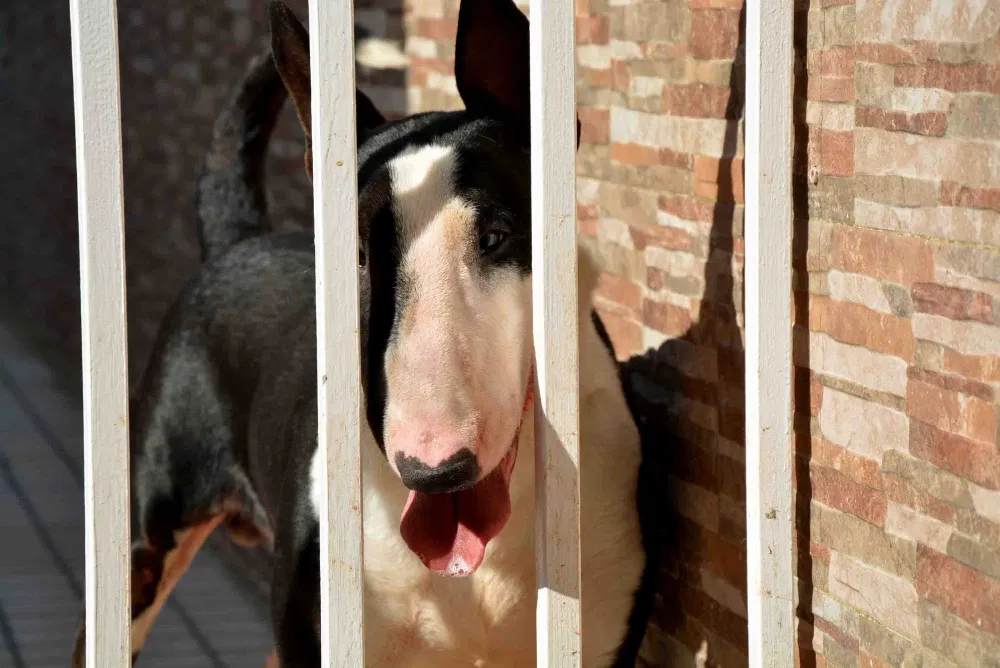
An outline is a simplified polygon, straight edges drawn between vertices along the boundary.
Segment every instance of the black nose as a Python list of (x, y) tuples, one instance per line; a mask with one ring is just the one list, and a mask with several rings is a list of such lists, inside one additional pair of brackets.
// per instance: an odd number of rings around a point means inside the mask
[(480, 470), (477, 458), (470, 450), (464, 448), (436, 466), (429, 466), (417, 458), (398, 453), (396, 457), (396, 465), (403, 483), (409, 489), (426, 494), (435, 494), (459, 491), (473, 485), (479, 478)]

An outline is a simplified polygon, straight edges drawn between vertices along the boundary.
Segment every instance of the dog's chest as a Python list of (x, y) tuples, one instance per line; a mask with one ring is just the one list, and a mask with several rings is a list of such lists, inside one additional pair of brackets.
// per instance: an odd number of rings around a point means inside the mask
[(430, 666), (462, 666), (503, 667), (531, 665), (534, 651), (534, 592), (525, 585), (534, 581), (533, 575), (484, 567), (470, 578), (459, 580), (409, 573), (386, 577), (386, 572), (366, 571), (368, 625), (366, 629), (368, 665), (409, 667)]
[(366, 665), (407, 668), (456, 666), (491, 668), (533, 665), (535, 648), (534, 634), (535, 590), (533, 536), (533, 466), (529, 456), (517, 466), (511, 485), (512, 501), (511, 519), (500, 536), (490, 543), (484, 564), (468, 578), (447, 578), (430, 573), (407, 547), (399, 535), (399, 519), (406, 496), (381, 457), (366, 467), (365, 530), (366, 627)]

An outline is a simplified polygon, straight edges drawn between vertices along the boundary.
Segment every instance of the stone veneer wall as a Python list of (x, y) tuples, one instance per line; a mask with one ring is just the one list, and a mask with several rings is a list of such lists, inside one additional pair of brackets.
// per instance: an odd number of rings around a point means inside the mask
[[(1000, 352), (1000, 4), (967, 0), (799, 0), (796, 5), (795, 308), (799, 664), (810, 666), (1000, 666), (1000, 453), (997, 428)], [(654, 623), (645, 651), (649, 665), (746, 665), (742, 303), (742, 0), (577, 0), (578, 104), (584, 130), (578, 163), (579, 232), (597, 239), (606, 271), (596, 301), (619, 351), (662, 480), (665, 520), (660, 541), (667, 554)], [(121, 16), (133, 371), (142, 366), (161, 313), (197, 263), (189, 199), (212, 115), (264, 30), (262, 2), (239, 0), (203, 7), (181, 0), (159, 4), (125, 0)], [(78, 354), (71, 98), (66, 9), (61, 3), (14, 1), (0, 11), (0, 198), (0, 265), (11, 294), (72, 355)], [(358, 11), (360, 24), (406, 43), (409, 71), (360, 72), (381, 108), (418, 110), (460, 107), (451, 73), (457, 0), (406, 0), (402, 7), (371, 0)], [(278, 217), (307, 217), (311, 203), (299, 166), (297, 129), (288, 117), (274, 148), (272, 194)]]

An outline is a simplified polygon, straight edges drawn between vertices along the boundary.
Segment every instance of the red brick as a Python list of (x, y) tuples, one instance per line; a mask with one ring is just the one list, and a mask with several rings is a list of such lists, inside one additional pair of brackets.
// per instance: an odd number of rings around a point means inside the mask
[(746, 473), (745, 466), (741, 463), (729, 457), (723, 456), (719, 456), (716, 462), (717, 488), (723, 491), (732, 498), (745, 499), (746, 493)]
[(610, 129), (609, 124), (609, 113), (607, 110), (582, 107), (578, 109), (578, 115), (581, 125), (581, 142), (595, 144), (607, 144), (609, 140)]
[(948, 348), (944, 349), (944, 367), (946, 371), (960, 374), (964, 376), (985, 382), (1000, 383), (1000, 356), (973, 356), (963, 355)]
[(815, 141), (819, 151), (819, 162), (820, 172), (825, 175), (847, 177), (854, 175), (854, 138), (853, 131), (844, 132), (810, 128), (810, 145)]
[(676, 470), (673, 471), (679, 479), (696, 484), (706, 489), (717, 489), (715, 469), (716, 458), (714, 454), (704, 447), (691, 443), (686, 439), (680, 439), (678, 443), (676, 453), (678, 457)]
[(953, 613), (981, 631), (991, 634), (1000, 634), (1000, 582), (924, 545), (918, 545), (915, 585), (918, 593), (930, 600), (945, 606)]
[(864, 457), (818, 438), (813, 438), (811, 442), (812, 454), (812, 461), (823, 467), (834, 470), (861, 485), (877, 490), (883, 490), (883, 479), (881, 474), (879, 462)]
[(816, 378), (811, 378), (809, 385), (809, 414), (814, 417), (818, 416), (822, 407), (823, 391), (823, 384)]
[(595, 292), (597, 296), (624, 306), (637, 314), (641, 304), (641, 288), (631, 281), (613, 274), (603, 273), (599, 279)]
[(580, 78), (589, 88), (604, 89), (612, 87), (612, 73), (610, 69), (593, 69), (580, 66), (577, 69), (577, 73)]
[(887, 499), (916, 510), (924, 514), (946, 523), (952, 523), (956, 521), (957, 513), (954, 507), (948, 503), (916, 488), (907, 481), (891, 475), (885, 475), (883, 481), (883, 486)]
[(906, 400), (906, 411), (908, 415), (921, 421), (935, 426), (940, 429), (957, 433), (961, 431), (959, 427), (962, 416), (961, 398), (959, 394), (936, 386), (924, 383), (912, 379), (907, 383)]
[[(724, 201), (743, 201), (743, 162), (742, 158), (728, 159), (721, 159), (704, 156), (695, 156), (694, 169), (696, 184), (701, 183), (717, 184), (724, 194), (723, 198), (712, 197), (712, 199), (724, 199)], [(728, 194), (728, 199), (724, 198)]]
[(736, 56), (739, 40), (739, 22), (740, 12), (735, 10), (722, 10), (709, 9), (705, 10), (692, 10), (691, 15), (690, 42), (692, 55), (696, 58), (703, 59), (732, 59)]
[(659, 148), (659, 156), (660, 164), (666, 166), (677, 167), (691, 169), (693, 160), (692, 154), (678, 152), (665, 148)]
[(701, 530), (698, 543), (698, 548), (705, 561), (705, 565), (713, 572), (734, 586), (745, 591), (746, 585), (746, 556), (744, 547), (732, 544), (711, 531)]
[(807, 83), (807, 99), (815, 101), (838, 102), (851, 102), (854, 98), (854, 78), (821, 76), (812, 76)]
[(947, 115), (943, 112), (908, 113), (900, 111), (890, 111), (879, 109), (859, 107), (856, 111), (855, 125), (863, 127), (872, 127), (887, 130), (939, 137), (944, 136), (947, 124)]
[(831, 558), (831, 553), (829, 547), (815, 542), (810, 541), (809, 548), (809, 552), (811, 556), (829, 565)]
[(659, 209), (685, 220), (697, 222), (712, 223), (714, 215), (714, 204), (708, 201), (682, 196), (671, 196), (661, 195), (658, 199), (658, 205)]
[(818, 615), (814, 615), (813, 625), (839, 644), (849, 649), (856, 654), (859, 650), (859, 639), (849, 635), (837, 626)]
[(596, 240), (597, 232), (597, 218), (586, 218), (578, 216), (577, 220), (578, 232), (582, 235)]
[(652, 267), (647, 267), (646, 273), (647, 271), (646, 282), (648, 287), (652, 290), (656, 291), (663, 290), (666, 286), (667, 282), (666, 277), (666, 273), (659, 269)]
[(941, 183), (940, 201), (942, 205), (994, 210), (1000, 212), (1000, 189), (981, 189), (971, 188), (959, 183), (947, 181)]
[(599, 213), (597, 205), (593, 204), (583, 204), (577, 201), (577, 220), (597, 219)]
[(693, 9), (730, 9), (739, 10), (743, 5), (744, 0), (688, 0), (688, 5)]
[(933, 278), (933, 257), (930, 245), (925, 240), (841, 225), (835, 225), (833, 229), (831, 240), (831, 266), (848, 272), (857, 273), (905, 285), (922, 282), (930, 282)]
[(936, 42), (910, 42), (905, 45), (893, 44), (882, 44), (864, 43), (855, 45), (855, 53), (856, 61), (896, 65), (915, 65), (928, 62), (936, 57)]
[(649, 246), (673, 250), (690, 251), (692, 246), (692, 238), (688, 232), (679, 228), (656, 225), (647, 225), (645, 226), (631, 228), (633, 242), (637, 249), (644, 249)]
[(911, 326), (907, 319), (875, 311), (864, 306), (850, 302), (836, 301), (824, 296), (812, 295), (810, 300), (809, 326), (812, 331), (828, 333), (832, 338), (845, 343), (863, 346), (871, 350), (897, 356), (906, 360), (912, 360), (915, 347)]
[(853, 515), (869, 523), (880, 527), (883, 526), (887, 508), (887, 503), (884, 493), (859, 484), (835, 471), (818, 465), (814, 465), (809, 468), (812, 487), (812, 498), (827, 506)]
[(998, 418), (997, 414), (998, 408), (995, 404), (975, 398), (968, 398), (964, 407), (963, 415), (964, 421), (964, 434), (975, 440), (990, 443), (997, 443), (998, 423)]
[(624, 164), (655, 166), (664, 166), (691, 169), (692, 155), (683, 153), (679, 153), (663, 148), (658, 148), (629, 143), (613, 143), (610, 147), (610, 154), (611, 160)]
[(679, 589), (677, 600), (686, 613), (693, 616), (728, 642), (736, 646), (745, 646), (747, 642), (747, 629), (746, 620), (730, 610), (721, 606), (700, 589), (682, 583)]
[[(662, 61), (679, 58), (686, 58), (689, 54), (688, 43), (645, 42), (639, 44), (643, 58), (656, 61)], [(734, 0), (707, 0), (710, 2), (729, 2)], [(735, 1), (742, 2), (742, 0), (736, 0)]]
[(647, 299), (643, 301), (642, 316), (643, 323), (647, 326), (669, 336), (678, 336), (683, 334), (691, 327), (691, 315), (689, 311), (668, 303), (655, 302)]
[(986, 402), (992, 402), (994, 397), (993, 387), (985, 383), (953, 375), (948, 375), (911, 366), (907, 370), (907, 374), (910, 379), (925, 383), (932, 384), (944, 389), (976, 397)]
[(943, 89), (956, 92), (971, 91), (1000, 94), (1000, 65), (992, 64), (969, 63), (967, 64), (940, 64), (898, 67), (895, 72), (895, 83), (899, 86), (906, 86)]
[(663, 96), (664, 112), (670, 115), (707, 118), (725, 118), (731, 94), (731, 89), (727, 87), (719, 87), (702, 84), (678, 84), (664, 86)]
[(931, 283), (917, 283), (912, 286), (912, 297), (915, 309), (919, 312), (941, 315), (953, 320), (975, 320), (991, 324), (994, 320), (993, 300), (990, 295), (961, 289), (946, 287)]
[(630, 65), (624, 61), (613, 60), (611, 66), (611, 80), (610, 87), (617, 92), (626, 93), (629, 91), (631, 78)]
[(607, 17), (601, 16), (576, 17), (576, 39), (578, 44), (609, 44), (609, 23)]
[(659, 151), (655, 148), (631, 143), (627, 144), (615, 143), (610, 144), (610, 159), (615, 162), (634, 165), (659, 165)]
[(457, 18), (438, 19), (432, 18), (418, 18), (416, 24), (415, 34), (418, 36), (440, 41), (454, 41), (457, 28)]
[(978, 442), (964, 437), (942, 431), (930, 425), (911, 418), (909, 442), (911, 454), (974, 482), (980, 486), (995, 490), (1000, 489), (1000, 452), (995, 443)]
[(618, 359), (626, 359), (642, 351), (642, 328), (638, 323), (620, 315), (612, 313), (598, 305), (597, 310), (612, 341)]
[(853, 77), (854, 73), (854, 52), (853, 48), (847, 47), (839, 47), (819, 52), (820, 66), (820, 76), (845, 77)]
[(742, 193), (735, 193), (730, 190), (722, 191), (717, 184), (709, 182), (699, 181), (694, 183), (694, 194), (699, 197), (711, 200), (733, 203), (742, 203)]
[(454, 63), (442, 59), (432, 58), (410, 57), (409, 69), (424, 72), (435, 72), (451, 76), (454, 71)]

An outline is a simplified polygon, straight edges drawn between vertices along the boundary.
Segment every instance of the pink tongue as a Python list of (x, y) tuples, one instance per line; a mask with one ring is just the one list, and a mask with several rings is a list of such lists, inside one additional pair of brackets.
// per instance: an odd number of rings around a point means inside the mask
[(408, 546), (430, 570), (442, 575), (455, 576), (467, 576), (475, 572), (482, 563), (488, 542), (501, 531), (509, 518), (511, 510), (508, 482), (501, 465), (471, 488), (459, 492), (430, 495), (411, 491), (401, 517), (400, 534)]

